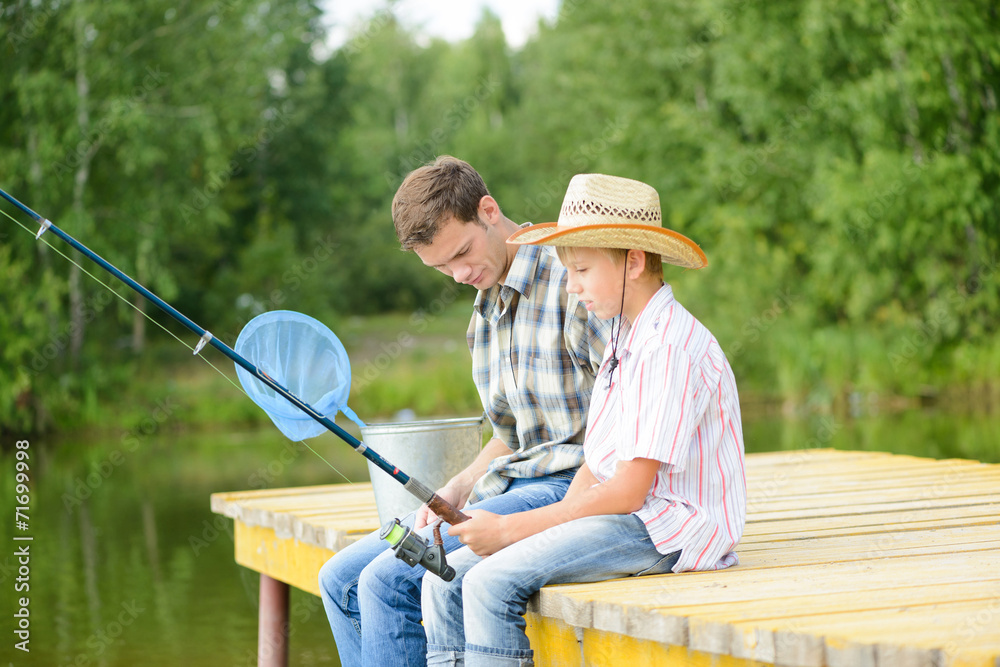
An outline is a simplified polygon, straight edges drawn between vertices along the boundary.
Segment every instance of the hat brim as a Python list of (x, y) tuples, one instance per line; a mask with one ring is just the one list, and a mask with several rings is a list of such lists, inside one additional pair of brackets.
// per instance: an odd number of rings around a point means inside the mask
[(686, 268), (699, 269), (708, 265), (707, 257), (697, 244), (680, 233), (671, 230), (640, 224), (601, 224), (561, 227), (555, 222), (537, 224), (518, 230), (506, 240), (512, 244), (629, 249), (636, 249), (659, 254), (663, 262)]

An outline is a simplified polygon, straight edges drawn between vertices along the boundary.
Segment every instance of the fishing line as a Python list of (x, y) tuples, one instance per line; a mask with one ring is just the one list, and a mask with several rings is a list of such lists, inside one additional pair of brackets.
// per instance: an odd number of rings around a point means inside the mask
[[(112, 287), (104, 282), (63, 252), (57, 247), (49, 243), (45, 237), (38, 239), (99, 284), (103, 286), (123, 302), (168, 334), (188, 349), (193, 351), (194, 347), (189, 344), (119, 293)], [(196, 355), (200, 358), (237, 389), (249, 398), (247, 392), (229, 376), (215, 365), (203, 355)], [(349, 478), (304, 441), (297, 441), (315, 455), (349, 483), (354, 484)], [(34, 237), (36, 232), (23, 224), (1, 208), (1, 213)]]

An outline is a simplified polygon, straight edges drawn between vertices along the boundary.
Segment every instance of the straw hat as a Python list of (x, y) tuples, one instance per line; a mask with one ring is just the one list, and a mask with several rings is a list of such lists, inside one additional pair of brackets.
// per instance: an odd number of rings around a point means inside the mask
[(579, 174), (571, 178), (557, 222), (537, 224), (517, 231), (507, 239), (508, 243), (552, 246), (636, 249), (659, 254), (664, 262), (687, 268), (699, 269), (707, 265), (707, 258), (697, 244), (681, 234), (663, 227), (658, 193), (651, 186), (635, 180), (600, 174)]

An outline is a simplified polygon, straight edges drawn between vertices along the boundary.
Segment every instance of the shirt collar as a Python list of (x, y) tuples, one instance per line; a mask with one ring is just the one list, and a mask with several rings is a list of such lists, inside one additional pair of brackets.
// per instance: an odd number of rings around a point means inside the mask
[[(475, 301), (474, 308), (482, 316), (492, 308), (501, 297), (507, 302), (512, 290), (526, 298), (530, 297), (532, 288), (537, 280), (542, 254), (550, 250), (543, 246), (522, 245), (518, 249), (508, 271), (503, 284), (498, 283), (487, 290), (480, 290)], [(532, 223), (524, 223), (521, 227), (527, 227)]]
[(639, 314), (634, 325), (630, 326), (627, 332), (627, 336), (623, 350), (630, 351), (634, 341), (641, 345), (641, 341), (646, 337), (643, 332), (648, 332), (655, 329), (660, 319), (660, 315), (674, 303), (675, 299), (670, 284), (664, 283), (658, 291), (653, 295)]

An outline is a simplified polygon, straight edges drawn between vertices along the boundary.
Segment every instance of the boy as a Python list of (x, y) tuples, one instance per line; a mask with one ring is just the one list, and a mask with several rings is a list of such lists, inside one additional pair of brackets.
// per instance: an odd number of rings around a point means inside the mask
[[(456, 507), (481, 507), (499, 515), (528, 510), (561, 500), (583, 458), (582, 445), (588, 402), (610, 327), (594, 317), (564, 288), (566, 273), (549, 248), (507, 246), (506, 238), (520, 227), (504, 216), (478, 173), (467, 163), (447, 155), (408, 174), (393, 199), (392, 212), (396, 233), (404, 249), (414, 251), (426, 265), (479, 290), (467, 336), (473, 359), (473, 377), (494, 434), (475, 461), (436, 492)], [(426, 657), (426, 640), (421, 621), (421, 567), (410, 567), (394, 556), (377, 531), (333, 556), (321, 569), (319, 579), (322, 597), (343, 666), (423, 665)], [(414, 525), (427, 538), (432, 517), (425, 505), (418, 511)], [(444, 537), (444, 548), (448, 552), (461, 546), (455, 537)]]
[(619, 318), (607, 347), (591, 399), (585, 443), (585, 462), (561, 502), (506, 517), (471, 509), (470, 520), (448, 530), (469, 548), (456, 551), (448, 561), (465, 576), (449, 582), (425, 575), (422, 600), (428, 647), (428, 664), (533, 665), (523, 617), (528, 598), (546, 584), (598, 581), (617, 577), (726, 568), (739, 561), (733, 551), (746, 523), (744, 457), (738, 396), (732, 371), (715, 337), (674, 299), (670, 286), (662, 283), (662, 262), (699, 269), (708, 263), (698, 246), (680, 234), (662, 227), (658, 194), (649, 185), (623, 178), (588, 173), (571, 179), (558, 222), (521, 229), (508, 239), (509, 244), (555, 245), (568, 272), (567, 289), (600, 318)]

